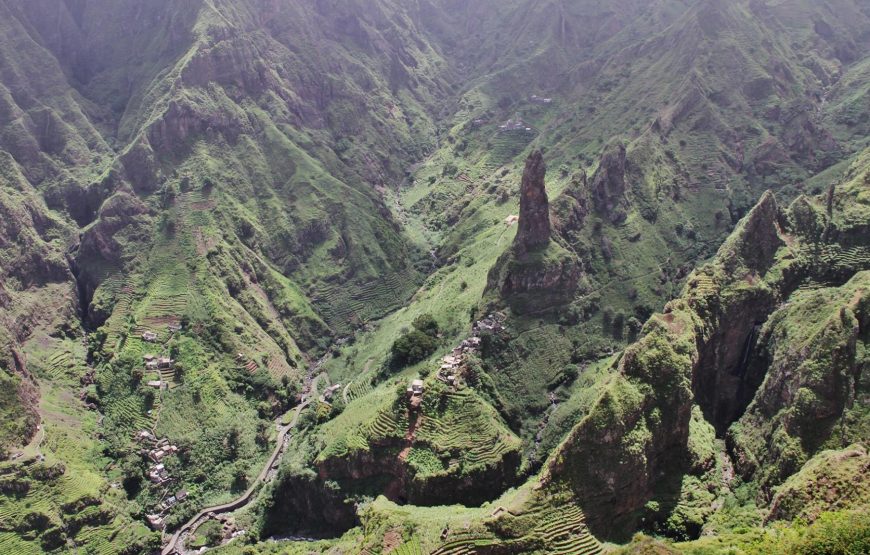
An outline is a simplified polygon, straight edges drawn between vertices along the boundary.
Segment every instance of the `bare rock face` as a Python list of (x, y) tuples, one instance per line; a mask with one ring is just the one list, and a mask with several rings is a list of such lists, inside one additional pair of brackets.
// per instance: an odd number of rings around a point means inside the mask
[(606, 216), (614, 223), (620, 223), (625, 217), (625, 212), (619, 208), (625, 199), (626, 187), (625, 177), (626, 169), (626, 148), (624, 144), (618, 143), (606, 148), (602, 156), (599, 166), (592, 179), (591, 190), (595, 210), (599, 213)]
[(542, 152), (539, 150), (532, 153), (527, 159), (521, 185), (520, 211), (517, 234), (514, 241), (515, 250), (520, 254), (545, 246), (549, 243), (551, 230), (549, 212), (549, 204), (544, 182), (546, 170)]

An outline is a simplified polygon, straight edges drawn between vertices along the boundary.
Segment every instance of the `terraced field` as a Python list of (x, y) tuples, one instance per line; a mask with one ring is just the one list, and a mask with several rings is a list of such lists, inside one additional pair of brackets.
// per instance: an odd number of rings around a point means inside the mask
[(129, 322), (135, 299), (134, 288), (130, 285), (125, 285), (120, 288), (112, 313), (103, 326), (106, 333), (106, 344), (109, 348), (114, 350), (123, 336), (126, 335), (126, 327)]
[(402, 306), (415, 287), (414, 276), (411, 271), (388, 273), (375, 280), (362, 284), (325, 285), (317, 290), (315, 304), (326, 320), (331, 326), (343, 332), (348, 332), (358, 324), (383, 315)]
[(556, 555), (588, 555), (600, 553), (602, 548), (586, 528), (582, 511), (574, 505), (560, 507), (558, 510), (549, 513), (532, 532), (530, 536), (540, 540), (549, 547), (547, 552)]
[(354, 379), (347, 387), (347, 392), (346, 399), (348, 403), (362, 397), (372, 391), (373, 387), (370, 376), (363, 376)]
[(840, 272), (853, 272), (857, 270), (870, 268), (870, 248), (859, 246), (844, 249), (840, 245), (832, 244), (826, 244), (818, 250), (813, 252), (815, 264), (829, 272), (837, 273)]
[(489, 170), (495, 170), (512, 161), (534, 138), (536, 134), (533, 132), (514, 131), (510, 132), (498, 132), (492, 140), (491, 144), (485, 164), (485, 168)]
[[(539, 497), (531, 506), (516, 515), (509, 513), (504, 518), (531, 523), (531, 527), (527, 533), (508, 539), (498, 539), (473, 533), (461, 533), (452, 535), (445, 542), (432, 552), (432, 555), (471, 555), (476, 553), (493, 551), (508, 553), (532, 552), (553, 555), (599, 555), (602, 551), (602, 547), (586, 527), (583, 512), (574, 504), (547, 505)], [(497, 529), (500, 523), (498, 517), (492, 526)]]
[(397, 555), (424, 555), (422, 548), (418, 540), (413, 539), (401, 545), (392, 552)]
[(110, 403), (106, 408), (106, 417), (111, 419), (113, 424), (122, 428), (127, 429), (131, 432), (138, 430), (150, 430), (154, 424), (153, 411), (152, 415), (148, 415), (140, 397), (128, 396)]
[(526, 348), (537, 354), (536, 359), (531, 359), (536, 368), (546, 369), (549, 384), (559, 380), (565, 367), (562, 361), (570, 360), (572, 349), (571, 342), (558, 332), (558, 328), (550, 326), (542, 326), (522, 335), (521, 340)]
[[(100, 499), (103, 480), (91, 472), (76, 468), (67, 468), (59, 475), (52, 477), (41, 477), (33, 470), (42, 463), (36, 463), (28, 467), (8, 466), (3, 470), (27, 481), (30, 487), (26, 494), (19, 496), (0, 496), (0, 526), (9, 530), (25, 513), (41, 513), (48, 516), (55, 525), (59, 523), (63, 505), (83, 499)], [(25, 541), (21, 535), (4, 533), (0, 535), (0, 553), (42, 553), (39, 542)], [(62, 471), (60, 466), (49, 465), (44, 467), (55, 473)], [(119, 545), (114, 549), (103, 553), (118, 553), (123, 547)], [(117, 531), (107, 530), (107, 535)]]
[(4, 531), (0, 533), (0, 553), (11, 555), (41, 555), (45, 552), (38, 543), (23, 541), (20, 536), (13, 532), (8, 532)]
[(498, 464), (508, 452), (519, 448), (520, 441), (505, 427), (499, 424), (499, 420), (484, 403), (467, 389), (455, 392), (451, 391), (444, 393), (443, 409), (436, 412), (425, 410), (422, 424), (417, 433), (417, 441), (428, 443), (435, 449), (443, 453), (460, 453), (459, 460), (463, 466), (467, 468), (482, 467)]
[(140, 541), (151, 532), (140, 523), (124, 521), (120, 518), (106, 526), (91, 528), (85, 528), (76, 535), (75, 541), (76, 545), (87, 546), (87, 553), (97, 555), (113, 555), (122, 553), (136, 541)]
[(490, 546), (497, 542), (494, 540), (476, 537), (470, 537), (452, 540), (433, 551), (431, 555), (470, 555), (476, 553), (478, 547)]
[(367, 436), (374, 441), (378, 441), (391, 438), (399, 438), (404, 436), (408, 428), (409, 423), (406, 411), (398, 410), (394, 410), (391, 406), (390, 408), (379, 411), (376, 417), (366, 426)]
[(695, 296), (701, 297), (705, 296), (715, 290), (716, 286), (711, 276), (701, 273), (696, 273), (690, 280), (688, 285), (690, 289)]
[(73, 339), (57, 339), (46, 336), (30, 344), (27, 351), (28, 366), (39, 378), (58, 383), (71, 383), (78, 384), (80, 376), (88, 370), (85, 362), (87, 351), (81, 341)]

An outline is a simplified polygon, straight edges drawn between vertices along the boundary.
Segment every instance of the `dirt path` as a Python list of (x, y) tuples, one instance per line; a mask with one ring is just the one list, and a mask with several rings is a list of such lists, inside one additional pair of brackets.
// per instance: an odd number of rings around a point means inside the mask
[(183, 553), (183, 541), (179, 542), (204, 519), (211, 513), (217, 514), (234, 511), (246, 505), (251, 501), (260, 485), (270, 479), (270, 473), (285, 450), (287, 435), (297, 422), (302, 410), (311, 402), (307, 400), (297, 406), (295, 415), (289, 424), (279, 428), (276, 447), (258, 476), (244, 494), (234, 500), (229, 502), (204, 508), (186, 523), (178, 529), (161, 552), (161, 555), (167, 555)]

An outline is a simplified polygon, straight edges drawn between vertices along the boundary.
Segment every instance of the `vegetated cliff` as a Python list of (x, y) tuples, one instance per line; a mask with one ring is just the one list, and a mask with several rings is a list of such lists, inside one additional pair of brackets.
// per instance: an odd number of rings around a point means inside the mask
[[(844, 447), (866, 432), (866, 361), (862, 360), (866, 335), (866, 269), (870, 269), (870, 249), (865, 198), (870, 171), (870, 151), (865, 151), (840, 183), (826, 195), (799, 198), (786, 210), (780, 210), (772, 194), (766, 193), (720, 249), (715, 259), (689, 276), (684, 294), (647, 322), (640, 339), (623, 353), (614, 378), (591, 411), (574, 429), (546, 467), (544, 481), (552, 487), (571, 487), (587, 514), (592, 530), (601, 537), (615, 537), (637, 526), (647, 502), (656, 498), (658, 486), (675, 473), (693, 473), (689, 450), (691, 409), (696, 403), (721, 436), (727, 431), (729, 451), (743, 477), (760, 485), (759, 505), (767, 505), (771, 488), (781, 483), (826, 444)], [(801, 293), (802, 283), (823, 287), (816, 293)]]
[(870, 458), (865, 444), (855, 444), (843, 449), (822, 451), (807, 462), (799, 471), (792, 475), (778, 488), (770, 503), (770, 511), (766, 521), (802, 519), (807, 522), (814, 522), (823, 511), (849, 509), (866, 510), (870, 493), (870, 482), (867, 478), (867, 474), (870, 469)]
[(47, 208), (43, 200), (30, 185), (12, 159), (6, 153), (0, 152), (0, 268), (0, 378), (3, 382), (3, 399), (0, 403), (4, 423), (0, 430), (0, 455), (6, 456), (12, 448), (27, 444), (35, 432), (39, 421), (37, 410), (39, 398), (38, 387), (21, 345), (38, 329), (61, 336), (71, 333), (76, 327), (77, 294), (64, 253), (64, 239), (70, 228)]
[[(409, 398), (401, 385), (395, 398), (377, 411), (373, 418), (348, 430), (341, 430), (319, 454), (314, 462), (321, 479), (337, 481), (348, 495), (377, 494), (382, 493), (397, 503), (427, 506), (459, 503), (475, 506), (494, 498), (518, 480), (520, 463), (519, 440), (503, 423), (497, 413), (467, 386), (449, 387), (435, 378), (427, 380), (422, 397)], [(356, 409), (351, 403), (347, 410)]]

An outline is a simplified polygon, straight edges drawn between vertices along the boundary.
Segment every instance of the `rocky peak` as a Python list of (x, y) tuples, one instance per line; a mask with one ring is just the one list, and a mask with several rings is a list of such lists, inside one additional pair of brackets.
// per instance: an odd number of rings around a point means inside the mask
[(538, 150), (530, 155), (526, 161), (521, 187), (520, 210), (517, 234), (514, 241), (515, 249), (521, 254), (547, 245), (550, 240), (551, 229), (549, 213), (549, 203), (544, 181), (546, 170), (542, 152)]
[(616, 143), (608, 146), (602, 155), (599, 166), (592, 179), (591, 188), (594, 207), (597, 212), (608, 217), (614, 224), (624, 219), (624, 211), (616, 210), (625, 196), (626, 148), (623, 143)]
[(773, 263), (777, 249), (784, 244), (779, 235), (779, 222), (781, 215), (774, 194), (767, 190), (756, 205), (738, 226), (720, 250), (720, 256), (724, 259), (726, 267), (732, 271), (736, 266), (741, 264), (750, 269), (762, 274), (768, 270)]

